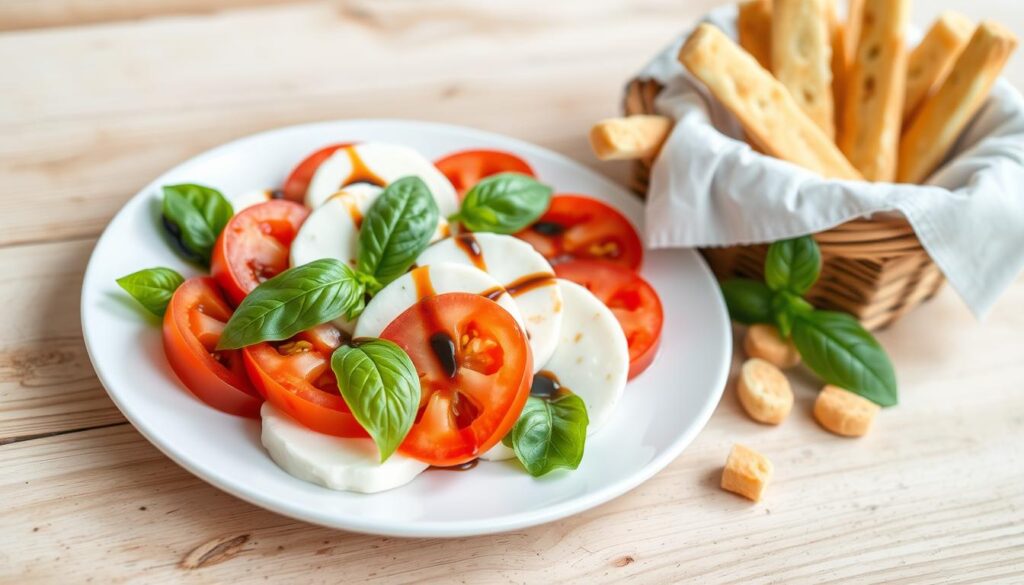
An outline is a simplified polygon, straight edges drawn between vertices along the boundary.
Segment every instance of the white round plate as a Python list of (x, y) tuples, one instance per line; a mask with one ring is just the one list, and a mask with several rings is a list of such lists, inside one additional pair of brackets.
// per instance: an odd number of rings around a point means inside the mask
[(109, 224), (93, 252), (84, 280), (81, 310), (85, 342), (100, 380), (124, 415), (144, 436), (177, 463), (214, 486), (261, 507), (305, 521), (341, 529), (392, 536), (455, 537), (514, 530), (566, 517), (603, 503), (641, 484), (676, 458), (704, 426), (718, 402), (726, 380), (731, 350), (731, 334), (725, 307), (711, 272), (695, 252), (684, 250), (648, 251), (642, 273), (659, 292), (666, 313), (660, 354), (650, 369), (630, 383), (610, 422), (588, 441), (582, 463), (576, 471), (560, 471), (535, 480), (511, 462), (485, 462), (468, 472), (429, 470), (404, 487), (372, 495), (332, 491), (294, 478), (277, 467), (261, 447), (259, 422), (221, 413), (198, 400), (181, 385), (165, 360), (158, 320), (147, 317), (116, 284), (114, 279), (145, 267), (168, 266), (190, 276), (198, 271), (178, 258), (162, 235), (159, 223), (160, 186), (191, 181), (220, 189), (227, 196), (280, 185), (293, 165), (318, 147), (341, 141), (388, 141), (413, 147), (431, 159), (465, 148), (496, 148), (516, 153), (532, 165), (540, 179), (562, 192), (584, 193), (610, 202), (640, 226), (643, 205), (627, 190), (568, 158), (518, 140), (462, 127), (395, 120), (361, 120), (317, 123), (274, 130), (247, 137), (203, 153), (163, 174), (133, 197)]

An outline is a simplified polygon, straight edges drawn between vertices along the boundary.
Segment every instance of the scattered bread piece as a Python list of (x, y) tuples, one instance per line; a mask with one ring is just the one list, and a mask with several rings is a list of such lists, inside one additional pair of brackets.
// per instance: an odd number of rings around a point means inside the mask
[(794, 396), (787, 378), (776, 366), (765, 360), (757, 358), (747, 359), (741, 368), (737, 384), (737, 391), (740, 402), (744, 409), (751, 418), (759, 422), (776, 425), (782, 422), (789, 414), (793, 406)]
[(600, 160), (620, 160), (646, 158), (655, 156), (671, 130), (673, 122), (670, 118), (656, 115), (635, 115), (626, 117), (602, 120), (593, 126), (590, 133), (590, 140), (593, 151)]
[(834, 0), (773, 0), (772, 8), (771, 55), (771, 69), (776, 78), (787, 88), (799, 106), (824, 132), (832, 140), (835, 135), (831, 68), (832, 46), (832, 35), (831, 24), (834, 20), (834, 10), (830, 10), (828, 4)]
[(916, 48), (909, 53), (906, 86), (906, 94), (903, 112), (905, 126), (922, 102), (945, 78), (972, 35), (975, 25), (969, 18), (957, 12), (949, 11), (941, 13)]
[(908, 183), (922, 183), (942, 162), (961, 133), (984, 103), (993, 85), (1018, 42), (1013, 33), (995, 21), (984, 21), (977, 28), (946, 78), (937, 90), (925, 100), (903, 135), (900, 144), (898, 181)]
[(771, 69), (772, 35), (772, 0), (749, 0), (739, 3), (737, 23), (739, 44), (758, 61), (760, 65), (766, 69)]
[(785, 369), (793, 367), (800, 363), (801, 357), (796, 347), (792, 341), (783, 338), (775, 326), (767, 324), (755, 324), (748, 327), (744, 340), (744, 349), (748, 357), (762, 359), (779, 368)]
[(849, 437), (857, 437), (862, 436), (870, 430), (875, 416), (880, 409), (878, 405), (863, 397), (833, 385), (826, 385), (819, 394), (815, 402), (813, 412), (815, 417), (822, 427), (836, 434)]
[(679, 61), (697, 78), (739, 119), (751, 141), (765, 153), (802, 166), (827, 178), (848, 179), (861, 179), (860, 175), (823, 131), (803, 112), (783, 85), (779, 82), (752, 57), (714, 26), (706, 23), (699, 25), (679, 52)]
[(839, 146), (852, 164), (870, 181), (893, 181), (896, 176), (898, 147), (905, 93), (907, 56), (905, 42), (905, 31), (909, 16), (910, 0), (865, 0), (861, 31), (856, 54), (847, 82), (847, 92)]
[(738, 494), (754, 501), (759, 501), (773, 474), (773, 465), (766, 457), (757, 452), (742, 445), (735, 444), (732, 449), (727, 459), (721, 480), (722, 489)]

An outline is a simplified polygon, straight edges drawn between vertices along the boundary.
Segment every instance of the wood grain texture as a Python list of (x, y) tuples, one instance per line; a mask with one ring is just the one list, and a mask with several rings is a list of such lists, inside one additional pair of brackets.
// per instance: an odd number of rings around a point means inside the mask
[[(617, 114), (623, 80), (699, 14), (720, 2), (661, 0), (524, 1), (513, 6), (458, 0), (342, 0), (262, 6), (263, 0), (226, 0), (217, 11), (196, 12), (194, 0), (11, 1), (0, 7), (0, 28), (10, 28), (12, 9), (54, 28), (0, 33), (0, 264), (6, 272), (0, 283), (0, 515), (0, 583), (425, 582), (615, 582), (814, 583), (1021, 582), (1024, 578), (1024, 454), (1024, 395), (1021, 391), (1024, 281), (1019, 279), (983, 325), (974, 322), (949, 290), (880, 335), (897, 365), (903, 403), (881, 413), (872, 434), (861, 440), (840, 439), (821, 430), (809, 415), (817, 383), (800, 369), (793, 377), (797, 401), (789, 420), (771, 429), (744, 417), (731, 387), (705, 431), (675, 463), (631, 493), (599, 508), (554, 524), (497, 536), (450, 540), (377, 538), (314, 527), (267, 512), (218, 491), (173, 464), (125, 423), (97, 382), (81, 341), (78, 306), (82, 273), (97, 234), (125, 200), (160, 172), (208, 147), (256, 131), (291, 123), (359, 116), (417, 118), (458, 123), (510, 134), (573, 156), (622, 181), (627, 164), (598, 164), (589, 153), (585, 132), (595, 120)], [(777, 476), (760, 505), (718, 490), (718, 475), (732, 442), (744, 442), (773, 458)], [(979, 0), (965, 12), (1021, 23), (1019, 7)], [(939, 0), (914, 16), (922, 24), (957, 3)], [(51, 21), (47, 11), (74, 5), (105, 17), (65, 14)], [(1019, 58), (1006, 71), (1018, 87), (1024, 77)]]

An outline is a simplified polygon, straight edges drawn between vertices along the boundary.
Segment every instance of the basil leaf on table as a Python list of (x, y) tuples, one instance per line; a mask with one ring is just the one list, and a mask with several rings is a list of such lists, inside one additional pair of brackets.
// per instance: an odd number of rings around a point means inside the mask
[(219, 191), (204, 186), (192, 184), (181, 184), (163, 187), (162, 221), (179, 250), (188, 259), (208, 266), (214, 244), (218, 236), (233, 214), (232, 206)]
[(507, 234), (516, 233), (536, 221), (549, 208), (552, 192), (551, 188), (526, 175), (515, 173), (500, 173), (483, 179), (467, 192), (459, 212), (448, 219), (459, 221), (468, 231)]
[(374, 202), (366, 214), (359, 235), (359, 246), (356, 270), (375, 279), (374, 288), (378, 289), (405, 273), (419, 255), (427, 246), (438, 225), (439, 211), (427, 185), (420, 178), (411, 176), (392, 182)]
[(769, 248), (765, 263), (765, 281), (769, 288), (776, 291), (787, 291), (797, 295), (802, 295), (808, 291), (819, 278), (821, 267), (821, 260), (819, 248), (814, 240), (809, 236), (775, 242)]
[(792, 326), (793, 320), (799, 315), (808, 313), (814, 310), (813, 306), (801, 297), (797, 295), (784, 290), (773, 292), (771, 303), (771, 308), (775, 324), (782, 336), (787, 339), (791, 337)]
[(173, 294), (184, 281), (184, 277), (172, 269), (161, 267), (155, 267), (138, 271), (117, 279), (116, 283), (150, 312), (158, 317), (162, 317)]
[(337, 259), (320, 259), (285, 271), (262, 283), (245, 297), (227, 323), (217, 346), (219, 350), (236, 349), (261, 342), (287, 339), (300, 332), (344, 315), (349, 319), (364, 303), (365, 286), (358, 281), (353, 270)]
[(583, 456), (589, 419), (584, 402), (578, 395), (565, 394), (553, 400), (547, 400), (533, 396), (529, 397), (516, 423), (504, 440), (506, 446), (511, 446), (517, 458), (532, 476), (539, 477), (559, 468), (577, 469)]
[(408, 355), (397, 345), (389, 341), (380, 339), (358, 341), (354, 345), (339, 347), (332, 356), (331, 365), (336, 377), (341, 394), (356, 420), (372, 437), (378, 448), (382, 462), (392, 455), (412, 427), (420, 401), (421, 390), (417, 370)]
[(793, 323), (793, 340), (805, 364), (825, 381), (860, 395), (882, 406), (892, 406), (897, 404), (897, 385), (894, 369), (885, 351), (869, 332), (848, 314), (828, 311), (815, 311), (795, 316)]
[(719, 283), (731, 318), (743, 324), (772, 323), (774, 313), (772, 304), (773, 292), (763, 283), (749, 279), (731, 279)]

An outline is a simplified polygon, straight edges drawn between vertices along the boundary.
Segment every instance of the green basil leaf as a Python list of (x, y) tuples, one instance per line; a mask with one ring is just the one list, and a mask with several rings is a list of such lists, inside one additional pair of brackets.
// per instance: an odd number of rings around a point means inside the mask
[(302, 331), (345, 315), (349, 318), (363, 306), (365, 290), (351, 269), (344, 263), (335, 259), (322, 259), (291, 268), (262, 283), (245, 297), (229, 320), (217, 345), (217, 349), (236, 349), (261, 342), (287, 339)]
[(233, 214), (232, 206), (219, 191), (204, 186), (192, 184), (180, 184), (163, 187), (162, 222), (180, 251), (187, 259), (208, 265), (216, 239)]
[(731, 279), (719, 283), (730, 315), (732, 319), (743, 324), (772, 323), (774, 312), (772, 306), (773, 292), (763, 283), (748, 279)]
[(808, 313), (814, 310), (813, 306), (801, 297), (784, 290), (772, 293), (771, 306), (774, 322), (783, 338), (788, 339), (791, 334), (793, 319), (799, 315)]
[(163, 316), (167, 306), (176, 289), (185, 281), (184, 277), (172, 269), (160, 267), (141, 270), (117, 279), (116, 283), (150, 312), (157, 316)]
[(825, 381), (860, 395), (882, 406), (891, 406), (897, 404), (897, 384), (894, 369), (885, 351), (872, 335), (867, 331), (850, 315), (831, 311), (816, 311), (795, 316), (793, 323), (793, 340), (805, 364)]
[(804, 237), (776, 242), (769, 247), (765, 264), (765, 281), (769, 288), (776, 291), (788, 291), (801, 296), (808, 291), (818, 279), (821, 267), (821, 260), (820, 251), (815, 241), (809, 235)]
[(336, 377), (341, 394), (356, 420), (372, 437), (378, 448), (382, 462), (392, 455), (412, 427), (420, 401), (421, 391), (417, 370), (408, 355), (396, 343), (379, 339), (359, 340), (354, 345), (339, 347), (332, 356), (331, 365)]
[(438, 225), (439, 211), (427, 185), (418, 177), (410, 176), (392, 182), (373, 203), (363, 221), (359, 236), (359, 247), (357, 261), (357, 270), (376, 279), (380, 288), (405, 273), (419, 255), (427, 246)]
[(526, 175), (515, 173), (500, 173), (483, 179), (467, 192), (459, 212), (450, 219), (460, 221), (466, 229), (476, 232), (491, 232), (503, 234), (510, 234), (518, 232), (536, 221), (549, 208), (552, 192), (551, 188)]
[(577, 469), (583, 456), (589, 419), (584, 402), (579, 396), (566, 393), (551, 401), (531, 396), (527, 401), (516, 423), (509, 434), (511, 446), (518, 459), (532, 476), (539, 477), (559, 468)]

